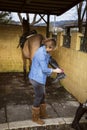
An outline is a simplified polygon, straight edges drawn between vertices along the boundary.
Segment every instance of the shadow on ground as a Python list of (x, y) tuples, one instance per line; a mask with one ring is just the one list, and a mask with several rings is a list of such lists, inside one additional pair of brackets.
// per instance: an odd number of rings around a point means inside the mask
[[(25, 81), (24, 82), (23, 73), (0, 73), (0, 108), (4, 106), (6, 104), (12, 104), (10, 103), (17, 104), (29, 104), (29, 105), (33, 103), (34, 94), (32, 86), (29, 82), (28, 79)], [(68, 99), (69, 101), (69, 97), (71, 101), (72, 97), (63, 87), (62, 87), (60, 83), (54, 84), (50, 84), (50, 80), (52, 79), (48, 78), (46, 86), (46, 98), (49, 102), (54, 101), (59, 101), (63, 100), (63, 98), (67, 100)]]

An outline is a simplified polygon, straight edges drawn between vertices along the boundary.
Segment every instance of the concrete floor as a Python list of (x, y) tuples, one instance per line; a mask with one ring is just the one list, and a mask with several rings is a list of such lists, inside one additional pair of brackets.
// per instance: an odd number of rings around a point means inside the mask
[[(34, 94), (33, 90), (32, 85), (29, 84), (28, 80), (26, 80), (26, 83), (23, 79), (23, 74), (21, 73), (1, 73), (0, 76), (0, 99), (0, 130), (13, 129), (18, 130), (16, 129), (22, 128), (22, 130), (30, 130), (30, 128), (36, 128), (40, 130), (40, 127), (35, 123), (31, 121), (32, 116), (31, 113), (32, 103), (33, 105)], [(47, 113), (51, 115), (51, 118), (49, 119), (45, 119), (45, 124), (43, 127), (43, 129), (47, 129), (46, 126), (55, 126), (56, 128), (56, 130), (70, 130), (72, 129), (70, 126), (72, 122), (75, 115), (76, 110), (79, 104), (72, 95), (65, 90), (64, 87), (62, 87), (60, 83), (59, 83), (52, 85), (49, 84), (49, 79), (48, 82), (46, 86), (46, 95), (47, 109)], [(80, 121), (84, 123), (81, 123), (83, 130), (87, 130), (86, 120), (85, 119), (85, 114)], [(62, 124), (63, 127), (59, 126)], [(48, 129), (51, 130), (51, 128)], [(42, 127), (41, 129), (42, 130)]]

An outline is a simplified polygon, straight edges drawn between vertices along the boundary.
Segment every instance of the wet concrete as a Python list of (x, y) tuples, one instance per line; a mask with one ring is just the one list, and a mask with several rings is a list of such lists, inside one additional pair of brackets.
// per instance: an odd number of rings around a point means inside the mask
[[(31, 120), (31, 110), (33, 102), (34, 96), (34, 94), (33, 89), (31, 83), (30, 85), (28, 79), (25, 81), (23, 78), (23, 73), (0, 73), (0, 124), (5, 123), (9, 123), (13, 122), (22, 121)], [(64, 118), (71, 118), (73, 119), (77, 108), (79, 104), (78, 103), (72, 95), (65, 90), (63, 86), (58, 82), (59, 83), (52, 85), (53, 84), (49, 84), (51, 79), (46, 80), (48, 81), (46, 87), (46, 94), (47, 110), (48, 114), (52, 115), (51, 116), (51, 119), (59, 118), (63, 118), (64, 121)], [(84, 130), (86, 130), (87, 129), (87, 125), (86, 125), (81, 124), (83, 129)], [(85, 117), (86, 116), (82, 117), (85, 118)], [(67, 125), (63, 126), (66, 127), (66, 126)], [(56, 129), (59, 130), (59, 128)], [(67, 128), (68, 130), (68, 127)]]

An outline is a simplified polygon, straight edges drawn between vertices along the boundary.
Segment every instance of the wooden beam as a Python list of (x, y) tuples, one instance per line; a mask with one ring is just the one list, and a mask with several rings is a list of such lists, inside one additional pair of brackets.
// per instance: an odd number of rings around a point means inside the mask
[(49, 27), (50, 19), (50, 15), (47, 15), (47, 22), (46, 35), (47, 39), (49, 36)]

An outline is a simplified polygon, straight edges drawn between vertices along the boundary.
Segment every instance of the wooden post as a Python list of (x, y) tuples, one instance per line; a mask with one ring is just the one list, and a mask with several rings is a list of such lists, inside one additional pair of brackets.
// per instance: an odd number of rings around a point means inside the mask
[(76, 50), (80, 50), (80, 36), (83, 36), (83, 34), (78, 32), (73, 32), (71, 38), (71, 49)]
[(50, 15), (47, 15), (47, 24), (46, 33), (46, 37), (49, 37), (49, 25), (50, 19), (49, 21)]

